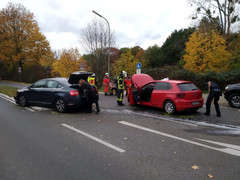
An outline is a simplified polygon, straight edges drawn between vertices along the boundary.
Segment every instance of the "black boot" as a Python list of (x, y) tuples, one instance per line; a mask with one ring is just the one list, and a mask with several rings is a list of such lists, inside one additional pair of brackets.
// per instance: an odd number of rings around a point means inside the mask
[(100, 111), (100, 109), (98, 109), (95, 114), (98, 114)]
[(121, 106), (125, 106), (126, 105), (121, 102), (117, 105)]
[(209, 116), (211, 114), (209, 113), (204, 113), (204, 115)]

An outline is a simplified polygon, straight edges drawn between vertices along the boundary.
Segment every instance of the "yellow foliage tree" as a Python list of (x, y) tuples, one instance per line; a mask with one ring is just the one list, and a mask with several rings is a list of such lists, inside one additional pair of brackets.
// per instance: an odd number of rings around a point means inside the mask
[(80, 65), (80, 63), (84, 62), (83, 63), (85, 67), (84, 70), (88, 72), (88, 68), (86, 60), (84, 60), (80, 54), (78, 49), (76, 48), (74, 49), (72, 48), (68, 50), (64, 49), (62, 51), (60, 54), (60, 59), (55, 61), (52, 66), (52, 75), (54, 76), (59, 75), (62, 77), (69, 77), (69, 76), (72, 72), (79, 71)]
[(122, 70), (126, 71), (129, 75), (132, 75), (136, 73), (136, 66), (139, 61), (142, 65), (142, 67), (145, 67), (146, 65), (146, 63), (143, 57), (143, 52), (141, 50), (134, 56), (133, 56), (130, 48), (128, 51), (122, 54), (121, 53), (121, 57), (113, 63), (112, 67), (112, 71), (113, 75), (118, 76)]
[(36, 20), (35, 21), (33, 13), (29, 12), (25, 7), (20, 4), (9, 3), (6, 8), (3, 8), (0, 12), (0, 57), (4, 64), (7, 64), (8, 67), (13, 68), (14, 66), (23, 68), (23, 64), (27, 63), (34, 64), (41, 64), (41, 62), (46, 61), (48, 62), (47, 66), (50, 66), (49, 61), (53, 59), (53, 55), (51, 51), (49, 43), (46, 38), (41, 32)]
[(209, 33), (203, 33), (199, 31), (195, 31), (191, 36), (186, 44), (186, 46), (184, 58), (185, 63), (184, 68), (188, 70), (200, 73), (205, 73), (211, 71), (217, 72), (218, 73), (220, 72), (229, 70), (229, 65), (228, 61), (230, 60), (231, 56), (230, 51), (229, 53), (226, 49), (226, 43), (223, 37), (214, 31), (212, 31)]

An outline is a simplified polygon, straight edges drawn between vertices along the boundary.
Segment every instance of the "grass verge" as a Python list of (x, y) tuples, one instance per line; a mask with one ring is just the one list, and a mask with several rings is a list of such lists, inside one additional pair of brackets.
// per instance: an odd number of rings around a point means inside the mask
[(7, 95), (11, 97), (14, 97), (15, 96), (18, 89), (18, 88), (6, 86), (0, 86), (0, 93), (2, 93)]

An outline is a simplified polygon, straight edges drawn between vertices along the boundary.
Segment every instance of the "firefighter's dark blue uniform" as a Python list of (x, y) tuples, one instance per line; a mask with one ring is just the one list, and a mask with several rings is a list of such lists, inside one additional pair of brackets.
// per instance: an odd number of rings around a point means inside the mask
[(117, 78), (117, 102), (119, 106), (124, 106), (123, 101), (123, 95), (124, 85), (124, 81), (122, 71), (119, 76)]

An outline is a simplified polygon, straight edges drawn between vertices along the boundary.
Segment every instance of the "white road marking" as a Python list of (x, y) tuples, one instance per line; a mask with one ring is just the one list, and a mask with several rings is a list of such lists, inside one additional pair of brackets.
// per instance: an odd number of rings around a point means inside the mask
[[(12, 98), (4, 94), (0, 93), (0, 96), (1, 98), (6, 100), (14, 104), (16, 104), (15, 100)], [(36, 111), (28, 107), (25, 107), (25, 109), (29, 110), (28, 111), (34, 112)]]
[(36, 111), (28, 107), (26, 107), (24, 108), (32, 112), (34, 112)]
[(154, 115), (142, 113), (138, 113), (128, 110), (124, 110), (124, 112), (129, 112), (127, 113), (138, 115), (152, 118), (159, 119), (172, 122), (186, 125), (191, 126), (197, 127), (198, 125), (190, 123), (180, 121), (176, 121), (176, 118), (173, 120), (169, 118), (166, 118), (161, 116), (161, 117)]
[(196, 127), (200, 126), (204, 126), (218, 128), (223, 129), (232, 130), (232, 132), (236, 132), (233, 134), (239, 134), (240, 132), (240, 126), (237, 126), (225, 124), (213, 124), (206, 122), (193, 120), (177, 118), (165, 117), (161, 117), (154, 115), (142, 113), (137, 113), (129, 110), (125, 110), (122, 112), (125, 112), (129, 114), (133, 114), (147, 117), (151, 117), (157, 119), (168, 121), (176, 123), (183, 124)]
[(1, 98), (6, 100), (10, 102), (15, 104), (15, 103), (14, 99), (7, 96), (8, 95), (2, 94), (0, 92), (0, 96)]
[(76, 132), (93, 140), (106, 146), (117, 151), (121, 153), (123, 153), (126, 151), (113, 145), (104, 141), (89, 134), (79, 130), (66, 124), (60, 124), (63, 126)]
[[(163, 136), (167, 137), (184, 142), (195, 145), (206, 148), (217, 151), (229, 154), (236, 156), (240, 156), (240, 150), (234, 148), (230, 148), (228, 145), (227, 148), (218, 148), (210, 146), (193, 141), (182, 138), (169, 134), (158, 131), (148, 128), (131, 123), (124, 121), (119, 121), (118, 123), (135, 128), (149, 132)], [(234, 147), (236, 146), (234, 145), (233, 145)]]
[(196, 139), (201, 141), (206, 142), (217, 145), (225, 147), (232, 149), (234, 149), (240, 151), (240, 146), (236, 145), (235, 145), (224, 143), (213, 141), (201, 139), (196, 138)]

